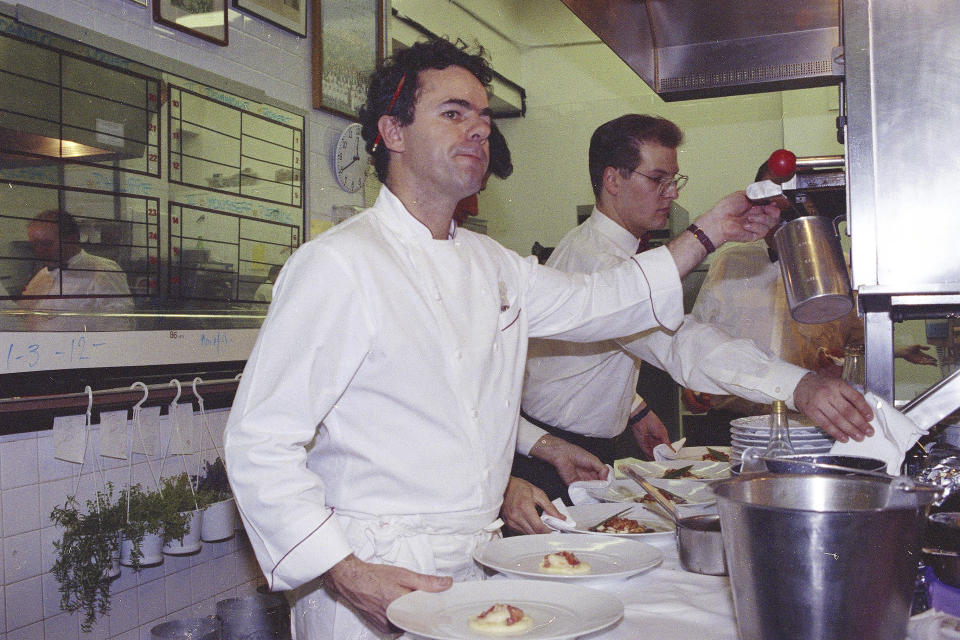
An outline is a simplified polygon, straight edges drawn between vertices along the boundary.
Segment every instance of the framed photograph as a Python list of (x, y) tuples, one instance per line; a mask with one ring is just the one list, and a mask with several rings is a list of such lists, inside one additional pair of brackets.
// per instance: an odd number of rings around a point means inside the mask
[(222, 46), (228, 46), (228, 0), (153, 0), (153, 15), (156, 22)]
[(369, 78), (384, 55), (384, 0), (313, 0), (312, 35), (313, 107), (358, 120), (358, 111), (365, 101)]
[(279, 27), (301, 36), (307, 36), (307, 5), (310, 0), (233, 0), (234, 7), (262, 19)]

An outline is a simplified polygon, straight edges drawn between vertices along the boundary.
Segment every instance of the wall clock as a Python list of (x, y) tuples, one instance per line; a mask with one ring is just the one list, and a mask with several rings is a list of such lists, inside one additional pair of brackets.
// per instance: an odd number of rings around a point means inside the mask
[(335, 158), (335, 175), (340, 186), (346, 191), (352, 193), (358, 192), (363, 186), (366, 173), (370, 160), (369, 156), (364, 148), (364, 142), (361, 134), (362, 126), (358, 123), (352, 123), (344, 129), (339, 138), (334, 151)]

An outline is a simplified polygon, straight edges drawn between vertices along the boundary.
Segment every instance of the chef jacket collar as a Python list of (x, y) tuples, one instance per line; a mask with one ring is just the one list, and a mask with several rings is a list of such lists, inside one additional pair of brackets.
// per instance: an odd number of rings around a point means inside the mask
[(614, 221), (601, 211), (594, 207), (592, 214), (585, 224), (589, 224), (601, 235), (609, 240), (619, 248), (627, 255), (632, 255), (636, 253), (638, 245), (638, 239), (630, 232)]
[[(374, 206), (383, 212), (383, 219), (392, 230), (402, 237), (425, 240), (434, 240), (430, 230), (410, 213), (396, 195), (391, 192), (387, 186), (383, 185)], [(448, 234), (448, 239), (452, 239), (456, 236), (457, 225), (451, 218)]]

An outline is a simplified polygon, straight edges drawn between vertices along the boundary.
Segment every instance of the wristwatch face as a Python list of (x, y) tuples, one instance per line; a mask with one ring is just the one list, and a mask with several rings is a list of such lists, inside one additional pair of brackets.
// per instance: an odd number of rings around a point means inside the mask
[(361, 124), (352, 122), (342, 133), (335, 148), (335, 169), (337, 181), (344, 190), (353, 193), (359, 191), (363, 186), (364, 178), (369, 161), (369, 156), (366, 152), (361, 134)]

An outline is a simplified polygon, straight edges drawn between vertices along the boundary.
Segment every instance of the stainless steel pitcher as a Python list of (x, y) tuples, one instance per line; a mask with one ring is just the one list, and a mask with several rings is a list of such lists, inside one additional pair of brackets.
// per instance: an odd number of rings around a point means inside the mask
[(837, 224), (841, 217), (834, 220), (821, 216), (804, 216), (783, 224), (774, 234), (789, 309), (794, 320), (800, 323), (815, 324), (832, 321), (849, 313), (853, 307), (850, 279), (840, 243)]

